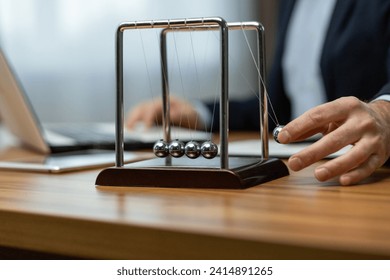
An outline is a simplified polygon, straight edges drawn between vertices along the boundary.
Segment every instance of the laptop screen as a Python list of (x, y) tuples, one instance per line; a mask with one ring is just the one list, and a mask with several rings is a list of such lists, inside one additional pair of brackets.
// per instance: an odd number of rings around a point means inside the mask
[(9, 130), (19, 138), (22, 143), (44, 153), (49, 153), (50, 149), (43, 138), (42, 133), (42, 129), (34, 112), (18, 81), (6, 59), (5, 54), (0, 50), (0, 109), (2, 120)]

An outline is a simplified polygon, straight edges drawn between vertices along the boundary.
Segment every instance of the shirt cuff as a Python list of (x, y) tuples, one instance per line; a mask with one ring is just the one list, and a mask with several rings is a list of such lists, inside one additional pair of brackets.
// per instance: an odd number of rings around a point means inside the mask
[(378, 101), (380, 100), (385, 101), (389, 101), (390, 103), (390, 94), (384, 94), (379, 96), (373, 100), (372, 99), (372, 103), (374, 101)]

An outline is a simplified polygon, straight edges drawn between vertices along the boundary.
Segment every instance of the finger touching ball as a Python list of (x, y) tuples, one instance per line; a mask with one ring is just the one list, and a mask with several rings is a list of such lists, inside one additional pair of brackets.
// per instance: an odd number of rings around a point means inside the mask
[(274, 140), (278, 143), (280, 143), (278, 139), (278, 136), (281, 131), (282, 130), (284, 126), (280, 125), (278, 125), (278, 127), (277, 125), (273, 131), (273, 136)]

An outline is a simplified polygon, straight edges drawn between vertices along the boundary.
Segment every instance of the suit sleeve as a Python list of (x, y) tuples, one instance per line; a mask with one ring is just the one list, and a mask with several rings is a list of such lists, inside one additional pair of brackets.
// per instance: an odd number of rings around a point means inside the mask
[[(244, 100), (235, 101), (233, 100), (229, 102), (229, 129), (239, 131), (252, 131), (260, 129), (260, 118), (259, 101), (257, 97), (255, 97)], [(219, 102), (215, 103), (205, 103), (212, 115), (212, 120), (210, 126), (214, 132), (215, 131), (219, 130), (220, 114)]]

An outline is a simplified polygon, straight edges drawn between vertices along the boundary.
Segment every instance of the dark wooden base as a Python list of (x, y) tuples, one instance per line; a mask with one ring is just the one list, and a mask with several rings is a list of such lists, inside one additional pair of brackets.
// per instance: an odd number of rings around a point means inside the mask
[(229, 157), (229, 169), (223, 169), (219, 168), (220, 161), (219, 157), (210, 160), (202, 158), (194, 159), (184, 158), (174, 158), (162, 159), (158, 158), (150, 159), (126, 165), (120, 168), (114, 167), (105, 169), (100, 172), (96, 180), (96, 186), (122, 186), (145, 187), (162, 187), (185, 188), (206, 188), (229, 189), (243, 189), (285, 176), (289, 175), (288, 167), (279, 159), (270, 159), (266, 160), (256, 157)]

